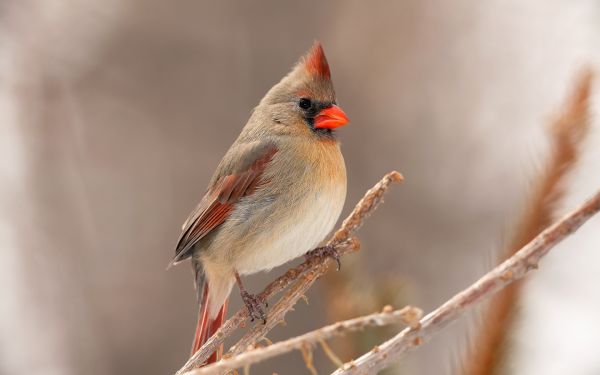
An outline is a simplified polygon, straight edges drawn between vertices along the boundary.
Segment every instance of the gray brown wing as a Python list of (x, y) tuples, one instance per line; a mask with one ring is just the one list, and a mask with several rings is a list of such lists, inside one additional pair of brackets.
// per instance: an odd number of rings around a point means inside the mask
[(257, 143), (238, 146), (231, 149), (220, 164), (207, 192), (198, 205), (185, 222), (177, 245), (172, 265), (191, 256), (194, 245), (205, 236), (224, 222), (229, 216), (240, 198), (251, 195), (262, 181), (262, 175), (265, 169), (277, 151), (276, 146), (271, 143)]

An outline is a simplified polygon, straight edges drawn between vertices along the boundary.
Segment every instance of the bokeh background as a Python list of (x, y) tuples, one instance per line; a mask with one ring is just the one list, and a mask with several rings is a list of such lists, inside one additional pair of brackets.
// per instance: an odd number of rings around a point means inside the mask
[[(402, 172), (407, 180), (390, 193), (385, 203), (361, 230), (362, 253), (344, 258), (342, 272), (345, 288), (324, 279), (308, 295), (310, 306), (301, 303), (288, 317), (288, 324), (271, 332), (271, 340), (288, 337), (331, 322), (331, 288), (345, 300), (347, 311), (372, 312), (384, 305), (409, 303), (430, 310), (478, 277), (496, 262), (498, 252), (506, 245), (548, 153), (547, 126), (584, 66), (600, 68), (600, 3), (592, 0), (473, 1), (283, 1), (35, 0), (3, 0), (0, 7), (0, 374), (171, 374), (186, 361), (197, 315), (189, 265), (166, 271), (182, 222), (203, 194), (213, 170), (263, 94), (285, 74), (316, 38), (324, 44), (339, 100), (352, 122), (339, 131), (349, 175), (348, 212), (368, 187), (393, 168)], [(600, 345), (600, 295), (594, 290), (600, 278), (600, 222), (596, 219), (547, 259), (522, 302), (525, 308), (510, 368), (513, 374), (600, 373), (600, 358), (594, 350)], [(477, 327), (472, 316), (453, 325), (403, 360), (391, 373), (440, 374), (457, 372)], [(592, 117), (591, 128), (557, 211), (565, 211), (600, 187), (599, 121)], [(252, 373), (307, 374), (298, 352), (253, 368)], [(249, 288), (256, 292), (283, 269), (249, 278)], [(317, 367), (325, 374), (335, 368), (321, 353), (316, 353)], [(347, 294), (376, 293), (385, 290), (384, 298), (358, 299)], [(241, 305), (235, 292), (232, 309)]]

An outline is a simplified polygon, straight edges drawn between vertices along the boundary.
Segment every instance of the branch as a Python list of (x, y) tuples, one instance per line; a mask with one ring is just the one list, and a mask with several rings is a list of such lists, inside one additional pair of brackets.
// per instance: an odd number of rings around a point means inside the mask
[[(318, 277), (322, 276), (327, 270), (328, 264), (326, 259), (318, 258), (310, 258), (298, 266), (290, 269), (284, 274), (269, 284), (258, 296), (265, 300), (282, 291), (295, 282), (293, 286), (267, 314), (267, 324), (258, 324), (240, 340), (232, 350), (236, 354), (240, 353), (256, 341), (263, 337), (277, 324), (282, 321), (285, 315), (310, 287)], [(391, 183), (403, 181), (401, 173), (394, 171), (385, 175), (374, 187), (367, 191), (363, 198), (359, 201), (350, 215), (343, 221), (342, 225), (327, 243), (335, 248), (341, 256), (359, 249), (359, 242), (353, 235), (363, 222), (377, 207), (381, 202)], [(175, 375), (181, 375), (195, 368), (200, 367), (213, 352), (238, 328), (243, 325), (248, 318), (247, 308), (242, 308), (228, 320), (221, 327), (188, 361)]]
[(377, 348), (363, 355), (358, 360), (349, 362), (333, 373), (333, 375), (352, 374), (373, 374), (390, 365), (393, 361), (397, 361), (405, 353), (419, 346), (448, 324), (458, 318), (465, 310), (502, 289), (513, 282), (523, 277), (532, 270), (537, 269), (539, 260), (548, 253), (550, 249), (577, 230), (584, 223), (600, 210), (600, 192), (597, 192), (592, 198), (551, 226), (546, 229), (511, 257), (489, 272), (473, 284), (424, 317), (420, 322), (420, 328), (407, 328)]
[(407, 306), (402, 309), (393, 311), (390, 308), (380, 312), (336, 323), (272, 345), (251, 350), (243, 353), (239, 355), (224, 359), (216, 363), (195, 370), (189, 373), (189, 375), (199, 375), (218, 374), (224, 371), (244, 367), (277, 356), (296, 350), (303, 351), (309, 349), (321, 341), (373, 326), (383, 326), (398, 323), (402, 323), (414, 327), (419, 324), (419, 320), (422, 315), (422, 311), (416, 307)]
[[(589, 102), (592, 90), (593, 75), (591, 70), (584, 70), (579, 75), (572, 91), (568, 96), (560, 115), (552, 121), (549, 131), (551, 149), (547, 164), (538, 178), (538, 184), (528, 200), (517, 230), (508, 248), (504, 250), (499, 261), (505, 260), (526, 244), (556, 219), (555, 210), (564, 197), (565, 193), (566, 181), (582, 154), (582, 144), (589, 132), (590, 124)], [(472, 342), (462, 361), (463, 375), (484, 375), (497, 373), (510, 354), (509, 339), (516, 323), (518, 301), (522, 295), (523, 282), (517, 282), (504, 289), (491, 300), (482, 317), (482, 323), (476, 331), (477, 335)]]

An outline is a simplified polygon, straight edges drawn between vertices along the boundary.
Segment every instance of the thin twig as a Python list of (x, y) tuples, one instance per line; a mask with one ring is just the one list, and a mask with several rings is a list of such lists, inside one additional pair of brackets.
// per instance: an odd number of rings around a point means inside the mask
[(391, 311), (385, 311), (335, 323), (290, 339), (273, 344), (269, 346), (257, 348), (192, 371), (188, 375), (199, 375), (218, 374), (227, 370), (231, 370), (255, 363), (296, 350), (306, 351), (326, 339), (344, 335), (351, 332), (362, 330), (367, 327), (376, 326), (384, 326), (398, 323), (402, 323), (409, 326), (417, 327), (422, 314), (421, 310), (414, 307), (408, 306), (399, 310)]
[(342, 361), (331, 348), (326, 342), (325, 340), (321, 339), (320, 338), (319, 343), (323, 351), (330, 360), (336, 367), (340, 367), (344, 365)]
[(502, 289), (538, 267), (539, 260), (548, 253), (550, 249), (577, 230), (584, 223), (600, 210), (600, 191), (579, 207), (542, 232), (510, 258), (492, 270), (466, 289), (456, 295), (422, 319), (420, 328), (407, 328), (389, 340), (379, 346), (379, 350), (368, 352), (356, 360), (333, 373), (334, 375), (351, 374), (374, 374), (396, 361), (404, 354), (422, 344), (448, 324), (461, 316), (465, 310)]
[[(545, 167), (538, 177), (536, 183), (538, 184), (529, 197), (516, 231), (510, 244), (502, 253), (499, 262), (507, 259), (553, 222), (556, 217), (555, 211), (564, 198), (567, 178), (571, 175), (573, 167), (578, 161), (582, 152), (582, 144), (589, 132), (590, 124), (590, 103), (592, 90), (593, 74), (591, 70), (584, 70), (578, 75), (573, 91), (569, 94), (561, 112), (552, 122), (549, 129), (550, 153)], [(516, 308), (522, 293), (523, 282), (515, 282), (493, 297), (482, 315), (482, 324), (477, 329), (477, 336), (472, 340), (471, 347), (462, 360), (463, 375), (484, 375), (497, 373), (510, 354), (510, 336), (514, 329), (517, 317)]]
[[(265, 300), (282, 291), (301, 278), (294, 286), (269, 312), (266, 325), (259, 324), (247, 335), (242, 339), (248, 344), (244, 346), (236, 345), (240, 352), (244, 350), (273, 328), (275, 324), (279, 323), (300, 297), (309, 289), (313, 282), (327, 270), (327, 260), (320, 258), (310, 258), (298, 266), (290, 269), (283, 275), (271, 282), (258, 296)], [(341, 227), (327, 243), (332, 246), (342, 255), (358, 250), (359, 242), (353, 235), (363, 222), (376, 208), (382, 200), (383, 196), (393, 182), (399, 182), (404, 179), (399, 172), (394, 171), (385, 175), (374, 187), (367, 191), (365, 195), (358, 203), (352, 212), (343, 222)], [(181, 375), (193, 369), (201, 366), (206, 360), (234, 331), (245, 323), (248, 318), (247, 309), (242, 308), (228, 320), (222, 326), (188, 361), (175, 375)]]
[(307, 345), (304, 345), (300, 348), (303, 359), (308, 370), (310, 371), (311, 375), (318, 375), (315, 366), (314, 368), (312, 347), (311, 347)]

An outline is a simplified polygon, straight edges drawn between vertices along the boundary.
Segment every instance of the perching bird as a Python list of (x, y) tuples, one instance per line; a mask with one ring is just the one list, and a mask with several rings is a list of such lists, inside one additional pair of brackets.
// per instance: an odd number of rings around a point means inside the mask
[[(306, 253), (317, 246), (333, 228), (342, 210), (346, 194), (346, 173), (344, 160), (333, 130), (348, 123), (348, 118), (336, 103), (336, 98), (327, 61), (320, 43), (316, 42), (312, 48), (280, 82), (271, 88), (253, 111), (249, 120), (218, 166), (200, 203), (184, 223), (172, 265), (190, 257), (195, 275), (195, 286), (201, 307), (192, 352), (195, 353), (222, 324), (226, 313), (228, 297), (236, 280), (251, 318), (265, 319), (261, 301), (244, 289), (239, 276), (271, 269)], [(214, 353), (209, 363), (217, 359)]]

